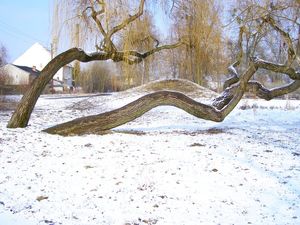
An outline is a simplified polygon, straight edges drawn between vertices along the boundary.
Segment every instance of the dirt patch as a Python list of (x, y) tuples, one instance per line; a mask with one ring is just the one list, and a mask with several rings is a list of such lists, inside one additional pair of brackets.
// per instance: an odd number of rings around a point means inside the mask
[[(159, 134), (165, 134), (170, 133), (193, 136), (196, 136), (200, 134), (203, 135), (213, 135), (225, 133), (227, 134), (231, 134), (231, 132), (226, 129), (212, 128), (205, 130), (190, 131), (184, 130), (165, 131), (160, 131)], [(146, 135), (158, 135), (151, 132), (147, 132), (138, 130), (124, 130), (118, 131), (120, 130), (115, 130), (112, 132), (116, 133), (125, 134), (129, 134), (141, 136)], [(190, 145), (190, 147), (203, 146), (205, 146), (205, 144), (198, 143), (194, 143)]]
[(225, 129), (215, 128), (211, 128), (209, 129), (204, 131), (203, 133), (206, 134), (217, 134), (224, 133), (228, 133)]
[(191, 147), (204, 147), (207, 145), (199, 143), (194, 143), (188, 146)]
[(124, 130), (120, 131), (114, 131), (115, 133), (128, 134), (136, 135), (141, 136), (148, 134), (147, 133), (143, 131), (128, 130)]
[(200, 134), (203, 135), (213, 135), (225, 133), (227, 134), (231, 134), (231, 132), (226, 129), (214, 128), (210, 128), (206, 130), (187, 131), (174, 131), (175, 133), (187, 135), (194, 136), (196, 136)]

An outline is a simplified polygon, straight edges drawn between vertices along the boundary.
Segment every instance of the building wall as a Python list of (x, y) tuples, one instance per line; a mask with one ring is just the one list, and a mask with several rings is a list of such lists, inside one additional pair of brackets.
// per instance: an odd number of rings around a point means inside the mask
[(53, 78), (60, 81), (63, 81), (63, 68), (61, 68), (61, 70), (60, 68), (56, 74), (55, 74)]
[(73, 86), (72, 85), (72, 80), (73, 80), (72, 78), (73, 68), (69, 66), (65, 66), (64, 65), (63, 70), (64, 84), (68, 86), (69, 87)]
[[(18, 65), (31, 67), (36, 66), (36, 69), (40, 71), (48, 64), (51, 59), (51, 52), (38, 43), (33, 44), (29, 49), (13, 62), (13, 64)], [(70, 87), (72, 84), (72, 67), (68, 66), (65, 66), (59, 70), (54, 76), (53, 78), (64, 82), (64, 86), (65, 85)]]
[(6, 84), (9, 85), (28, 85), (29, 83), (29, 73), (18, 68), (10, 64), (8, 64), (3, 67), (3, 68), (6, 74), (7, 73), (9, 78)]
[(65, 86), (71, 87), (72, 85), (72, 74), (73, 68), (69, 66), (65, 66), (63, 67), (55, 74), (54, 79), (61, 81), (63, 81)]

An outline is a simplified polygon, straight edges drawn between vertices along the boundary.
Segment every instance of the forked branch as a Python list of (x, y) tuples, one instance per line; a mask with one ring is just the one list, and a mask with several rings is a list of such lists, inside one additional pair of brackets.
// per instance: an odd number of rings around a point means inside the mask
[(251, 81), (248, 83), (248, 87), (247, 90), (252, 93), (256, 95), (258, 97), (266, 100), (270, 100), (280, 96), (282, 96), (293, 92), (300, 88), (300, 81), (298, 80), (282, 86), (270, 89), (267, 88), (263, 86), (260, 82), (256, 81)]
[(107, 37), (109, 39), (111, 39), (112, 36), (119, 31), (123, 29), (128, 25), (137, 19), (141, 16), (142, 16), (143, 12), (144, 12), (144, 8), (145, 0), (141, 0), (140, 3), (139, 7), (138, 12), (133, 15), (131, 15), (126, 19), (123, 21), (118, 25), (114, 27), (108, 32)]
[(284, 40), (288, 47), (288, 58), (286, 64), (287, 65), (291, 65), (295, 59), (296, 57), (296, 53), (294, 49), (292, 40), (289, 34), (286, 32), (281, 28), (279, 26), (271, 16), (267, 16), (262, 19), (267, 23), (282, 36), (283, 41)]
[(112, 60), (117, 61), (126, 61), (123, 59), (129, 56), (132, 56), (138, 58), (134, 60), (138, 60), (135, 62), (131, 62), (134, 63), (138, 63), (144, 59), (152, 55), (157, 52), (164, 50), (168, 50), (176, 48), (184, 44), (184, 42), (180, 41), (174, 44), (169, 44), (156, 47), (144, 53), (141, 53), (137, 51), (132, 50), (121, 52), (116, 53), (115, 55), (115, 59)]

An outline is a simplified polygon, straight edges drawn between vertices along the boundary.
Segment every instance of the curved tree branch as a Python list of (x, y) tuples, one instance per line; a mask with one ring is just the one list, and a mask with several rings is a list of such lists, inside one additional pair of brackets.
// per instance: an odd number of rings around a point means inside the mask
[(163, 45), (158, 47), (156, 47), (144, 53), (140, 53), (136, 51), (125, 51), (124, 53), (125, 55), (128, 54), (132, 56), (134, 56), (144, 59), (153, 54), (162, 50), (169, 49), (173, 49), (178, 47), (184, 44), (182, 41), (179, 41), (179, 42), (172, 44)]
[[(94, 7), (90, 7), (92, 10), (92, 14), (91, 16), (95, 22), (97, 26), (97, 27), (103, 36), (106, 37), (107, 35), (107, 34), (103, 27), (101, 22), (98, 18), (99, 12), (95, 11)], [(104, 13), (104, 8), (103, 11)]]
[[(300, 80), (300, 71), (297, 71), (293, 68), (289, 66), (281, 64), (278, 64), (263, 60), (256, 57), (254, 57), (250, 60), (252, 60), (255, 66), (259, 69), (263, 69), (278, 73), (286, 74), (287, 75), (293, 80)], [(232, 76), (224, 82), (223, 88), (224, 90), (229, 87), (238, 82), (239, 78), (235, 68), (239, 61), (238, 61), (233, 64), (229, 66), (228, 70), (229, 72)]]
[[(252, 62), (244, 74), (242, 74), (238, 81), (234, 83), (223, 91), (220, 96), (217, 97), (213, 100), (212, 105), (218, 109), (222, 109), (228, 105), (229, 105), (232, 100), (236, 98), (235, 107), (242, 97), (245, 91), (247, 91), (247, 86), (248, 82), (255, 73), (257, 70), (257, 68), (253, 62)], [(233, 78), (228, 78), (231, 79)]]
[(107, 37), (109, 39), (111, 39), (112, 36), (119, 31), (125, 28), (126, 26), (134, 21), (142, 15), (144, 11), (144, 8), (145, 0), (140, 0), (140, 3), (139, 8), (137, 13), (131, 16), (131, 15), (126, 19), (123, 21), (118, 25), (114, 27), (108, 32)]
[(163, 105), (171, 105), (182, 109), (196, 117), (214, 121), (219, 121), (223, 120), (221, 112), (210, 106), (197, 102), (181, 93), (168, 91), (161, 91), (153, 93), (144, 96), (118, 109), (108, 112), (96, 115), (80, 118), (49, 128), (43, 131), (51, 134), (68, 135), (79, 135), (89, 133), (97, 133), (114, 128), (133, 120), (139, 117), (148, 111), (155, 107)]
[(237, 72), (236, 67), (238, 67), (241, 63), (243, 56), (243, 49), (242, 45), (243, 41), (243, 36), (245, 28), (242, 25), (239, 29), (239, 33), (238, 44), (237, 43), (239, 50), (237, 57), (237, 60), (232, 64), (228, 67), (228, 71), (231, 76), (231, 77), (224, 82), (223, 89), (224, 90), (228, 87), (235, 83), (237, 83), (239, 80), (239, 76)]
[[(180, 41), (174, 44), (164, 45), (157, 47), (154, 48), (144, 53), (141, 53), (137, 51), (132, 50), (126, 51), (120, 51), (116, 52), (113, 54), (112, 59), (114, 62), (118, 62), (123, 61), (129, 64), (135, 64), (139, 63), (144, 59), (152, 55), (157, 52), (164, 50), (167, 50), (176, 48), (184, 44), (184, 43)], [(136, 58), (131, 59), (129, 58), (131, 56)]]
[(264, 22), (268, 23), (269, 25), (281, 35), (283, 39), (286, 43), (288, 47), (288, 57), (287, 64), (290, 65), (291, 65), (296, 57), (296, 54), (294, 49), (292, 40), (290, 36), (290, 35), (277, 25), (274, 19), (270, 16), (267, 16), (263, 18)]
[(295, 91), (300, 88), (300, 81), (298, 80), (296, 81), (294, 81), (286, 85), (280, 87), (269, 89), (268, 89), (265, 87), (260, 83), (256, 81), (249, 81), (247, 90), (253, 93), (260, 98), (267, 100), (270, 100), (276, 97), (282, 96), (283, 95), (288, 94)]
[(289, 66), (281, 64), (278, 64), (263, 60), (258, 58), (253, 58), (254, 62), (257, 67), (275, 72), (284, 74), (288, 75), (291, 79), (296, 80), (300, 80), (300, 71), (297, 71), (293, 68)]
[[(92, 12), (91, 16), (94, 21), (95, 22), (98, 29), (103, 36), (104, 38), (104, 46), (103, 50), (107, 51), (105, 52), (115, 51), (117, 50), (116, 47), (112, 41), (110, 37), (108, 37), (108, 35), (103, 26), (98, 16), (104, 13), (105, 13), (105, 4), (106, 3), (97, 1), (97, 3), (101, 6), (101, 10), (97, 11), (96, 10), (94, 6), (94, 2), (91, 0), (90, 1), (90, 7), (89, 7), (92, 11)], [(97, 46), (96, 48), (99, 46), (95, 45)], [(101, 48), (100, 48), (101, 50), (103, 49)]]
[(219, 122), (223, 121), (226, 116), (233, 110), (243, 96), (246, 86), (247, 81), (252, 77), (256, 70), (256, 69), (252, 64), (243, 75), (235, 89), (233, 97), (222, 94), (223, 95), (224, 107), (216, 107), (213, 105), (209, 105), (197, 102), (183, 94), (178, 92), (165, 91), (161, 91), (149, 94), (142, 97), (118, 109), (108, 112), (76, 119), (44, 130), (47, 133), (63, 135), (79, 135), (91, 133), (97, 133), (114, 128), (133, 120), (139, 117), (148, 111), (155, 107), (163, 105), (169, 105), (177, 107), (199, 118)]

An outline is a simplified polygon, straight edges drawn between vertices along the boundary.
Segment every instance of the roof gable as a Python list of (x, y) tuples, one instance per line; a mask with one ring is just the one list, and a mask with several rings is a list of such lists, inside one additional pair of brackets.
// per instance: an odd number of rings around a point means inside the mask
[(38, 70), (42, 70), (47, 64), (51, 59), (51, 54), (49, 50), (44, 47), (40, 44), (38, 43), (36, 43), (33, 45), (27, 50), (19, 57), (13, 62), (13, 64), (18, 65), (23, 65), (28, 67), (32, 67), (35, 66)]

